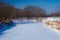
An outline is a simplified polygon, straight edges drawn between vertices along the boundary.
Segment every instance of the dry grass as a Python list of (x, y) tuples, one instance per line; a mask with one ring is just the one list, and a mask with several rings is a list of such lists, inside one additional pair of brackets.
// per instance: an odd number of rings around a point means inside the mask
[(51, 27), (52, 28), (59, 30), (60, 30), (60, 21), (49, 21), (45, 23), (46, 25)]

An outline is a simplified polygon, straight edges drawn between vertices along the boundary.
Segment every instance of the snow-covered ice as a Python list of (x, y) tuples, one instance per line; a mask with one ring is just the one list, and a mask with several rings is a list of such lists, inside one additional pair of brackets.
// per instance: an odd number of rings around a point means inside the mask
[(22, 24), (18, 24), (14, 27), (3, 32), (4, 34), (0, 36), (0, 40), (60, 40), (60, 31), (58, 30), (54, 30), (50, 28), (45, 25), (44, 24), (44, 23), (39, 22), (37, 23), (32, 23)]

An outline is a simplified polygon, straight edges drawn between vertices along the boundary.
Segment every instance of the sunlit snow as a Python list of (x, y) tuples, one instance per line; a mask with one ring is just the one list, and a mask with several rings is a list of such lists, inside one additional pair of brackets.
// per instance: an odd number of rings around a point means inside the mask
[[(16, 20), (17, 23), (16, 26), (3, 32), (4, 34), (0, 36), (0, 40), (60, 40), (60, 30), (52, 29), (52, 28), (48, 27), (44, 24), (44, 22), (32, 22), (31, 21), (27, 23), (24, 23), (27, 21), (23, 22), (22, 24), (21, 23), (19, 25), (18, 22)], [(31, 22), (31, 23), (30, 22)]]

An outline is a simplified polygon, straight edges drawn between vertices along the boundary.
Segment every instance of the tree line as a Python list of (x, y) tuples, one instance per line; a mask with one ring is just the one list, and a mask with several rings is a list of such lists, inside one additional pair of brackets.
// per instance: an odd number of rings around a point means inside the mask
[(49, 14), (51, 15), (47, 15), (45, 9), (38, 7), (32, 6), (28, 6), (23, 9), (21, 9), (15, 8), (15, 7), (10, 5), (6, 3), (2, 3), (1, 1), (0, 6), (0, 20), (15, 19), (21, 18), (25, 18), (38, 17), (60, 17), (60, 12)]

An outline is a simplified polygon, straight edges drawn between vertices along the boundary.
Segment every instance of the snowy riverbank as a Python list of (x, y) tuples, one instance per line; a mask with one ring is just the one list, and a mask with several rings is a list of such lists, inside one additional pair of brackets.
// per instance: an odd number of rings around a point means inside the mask
[(47, 27), (42, 23), (33, 23), (31, 24), (18, 24), (14, 27), (8, 30), (4, 31), (4, 34), (0, 36), (0, 40), (60, 40), (60, 32), (58, 31), (54, 31), (54, 30)]

